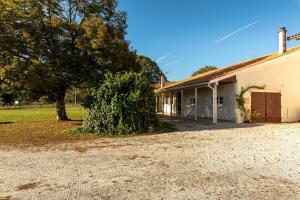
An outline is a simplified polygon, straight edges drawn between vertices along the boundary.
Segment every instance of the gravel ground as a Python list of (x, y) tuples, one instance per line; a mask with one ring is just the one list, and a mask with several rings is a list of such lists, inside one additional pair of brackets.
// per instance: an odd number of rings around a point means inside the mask
[(105, 138), (89, 141), (20, 149), (0, 147), (0, 199), (96, 199), (168, 199), (172, 200), (177, 199), (300, 199), (300, 124), (274, 124), (236, 127), (229, 124), (214, 126), (201, 125), (196, 127), (190, 124), (180, 124), (180, 131), (174, 133), (128, 138)]

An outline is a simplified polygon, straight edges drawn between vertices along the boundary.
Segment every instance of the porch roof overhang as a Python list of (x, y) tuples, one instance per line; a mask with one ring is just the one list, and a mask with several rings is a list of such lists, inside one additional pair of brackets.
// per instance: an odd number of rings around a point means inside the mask
[(155, 92), (157, 93), (171, 91), (186, 89), (188, 89), (198, 87), (198, 88), (203, 87), (209, 87), (209, 85), (218, 82), (219, 84), (223, 84), (232, 83), (236, 82), (236, 76), (234, 75), (232, 75), (227, 77), (220, 77), (217, 79), (210, 80), (202, 82), (188, 83), (180, 85), (177, 85), (172, 87), (157, 89)]
[(198, 87), (207, 87), (207, 86), (209, 82), (204, 82), (202, 83), (197, 83), (193, 84), (181, 85), (168, 88), (164, 88), (156, 90), (155, 92), (160, 93), (158, 92), (173, 91), (178, 90), (191, 88)]

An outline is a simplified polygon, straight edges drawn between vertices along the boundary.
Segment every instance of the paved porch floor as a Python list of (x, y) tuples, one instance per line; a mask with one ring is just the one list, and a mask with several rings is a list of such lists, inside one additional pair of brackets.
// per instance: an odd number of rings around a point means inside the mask
[(216, 125), (212, 123), (212, 119), (208, 118), (200, 118), (197, 120), (187, 118), (183, 118), (175, 116), (169, 116), (160, 114), (158, 115), (161, 121), (169, 123), (173, 125), (180, 131), (189, 131), (210, 130), (218, 129), (239, 128), (247, 128), (252, 127), (261, 126), (261, 124), (251, 124), (247, 123), (243, 124), (238, 124), (234, 122), (219, 120), (217, 125), (216, 123)]

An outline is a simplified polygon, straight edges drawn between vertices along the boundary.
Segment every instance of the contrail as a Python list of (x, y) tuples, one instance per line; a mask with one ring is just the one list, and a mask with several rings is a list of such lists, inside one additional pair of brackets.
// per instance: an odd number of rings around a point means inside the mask
[(254, 25), (259, 23), (259, 21), (255, 21), (251, 23), (238, 29), (227, 35), (214, 42), (214, 44), (217, 44), (229, 38), (230, 37), (231, 37), (244, 30), (251, 27), (251, 26), (255, 26)]
[(160, 63), (169, 56), (171, 55), (171, 53), (167, 53), (167, 54), (160, 57), (156, 60), (156, 63), (160, 64), (158, 63)]
[(166, 67), (170, 65), (173, 65), (184, 59), (184, 57), (182, 57), (166, 64), (161, 67), (162, 68)]

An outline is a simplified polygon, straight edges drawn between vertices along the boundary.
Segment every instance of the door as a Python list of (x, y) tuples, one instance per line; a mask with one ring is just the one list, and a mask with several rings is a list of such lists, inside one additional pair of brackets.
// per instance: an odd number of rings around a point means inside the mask
[(181, 116), (181, 92), (178, 92), (177, 95), (177, 99), (176, 97), (177, 101), (177, 116)]
[(266, 104), (265, 93), (261, 92), (252, 92), (251, 95), (251, 122), (256, 123), (261, 123), (266, 122)]
[(255, 92), (251, 93), (251, 121), (254, 123), (275, 122), (281, 122), (281, 94), (279, 93), (272, 93), (258, 92)]
[(266, 122), (281, 122), (281, 94), (279, 93), (266, 93)]

